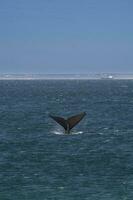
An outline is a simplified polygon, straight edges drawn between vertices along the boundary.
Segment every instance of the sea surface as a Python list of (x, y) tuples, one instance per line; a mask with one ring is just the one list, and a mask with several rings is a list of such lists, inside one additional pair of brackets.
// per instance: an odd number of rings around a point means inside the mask
[[(11, 80), (7, 81), (0, 81), (0, 200), (133, 200), (133, 81), (103, 80), (93, 80), (89, 81), (83, 80), (42, 80), (16, 81)], [(87, 113), (84, 119), (75, 127), (70, 135), (65, 135), (62, 129), (56, 122), (49, 118), (49, 114), (68, 117), (79, 113), (83, 111)]]

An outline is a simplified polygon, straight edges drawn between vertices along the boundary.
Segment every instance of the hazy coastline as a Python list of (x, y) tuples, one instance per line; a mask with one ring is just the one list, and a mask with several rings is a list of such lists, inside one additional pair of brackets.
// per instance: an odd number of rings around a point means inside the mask
[(0, 74), (0, 80), (132, 80), (133, 78), (133, 74), (126, 74), (106, 73), (103, 73), (99, 74)]

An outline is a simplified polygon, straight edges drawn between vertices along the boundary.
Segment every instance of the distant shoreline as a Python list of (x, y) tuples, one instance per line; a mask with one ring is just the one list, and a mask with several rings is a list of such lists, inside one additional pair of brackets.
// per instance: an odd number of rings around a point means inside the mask
[(133, 80), (133, 74), (129, 74), (107, 73), (103, 73), (99, 74), (0, 74), (0, 80), (113, 80)]
[(123, 80), (133, 80), (133, 78), (121, 78), (107, 79), (93, 78), (0, 78), (0, 81), (4, 80), (2, 81), (11, 80), (17, 80), (15, 81), (19, 80), (17, 81), (21, 80), (25, 80), (29, 81), (36, 80), (71, 80), (69, 81), (74, 80), (95, 80), (104, 81), (108, 81)]

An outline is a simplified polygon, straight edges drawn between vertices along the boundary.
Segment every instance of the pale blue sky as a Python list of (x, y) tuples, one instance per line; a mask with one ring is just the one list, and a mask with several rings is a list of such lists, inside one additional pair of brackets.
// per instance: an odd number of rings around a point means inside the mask
[(0, 73), (89, 73), (110, 72), (133, 73), (133, 0), (0, 0)]

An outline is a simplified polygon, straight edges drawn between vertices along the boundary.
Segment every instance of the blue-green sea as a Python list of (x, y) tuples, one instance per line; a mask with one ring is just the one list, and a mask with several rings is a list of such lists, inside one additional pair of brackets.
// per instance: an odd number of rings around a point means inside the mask
[[(133, 200), (133, 81), (103, 80), (36, 80), (22, 81), (4, 80), (0, 82), (0, 200)], [(49, 114), (65, 117), (77, 114), (84, 111), (87, 113), (83, 120), (75, 127), (70, 135), (64, 135), (61, 127), (49, 117)]]

